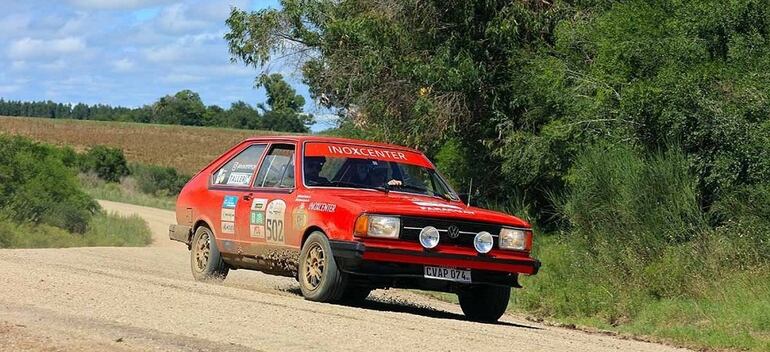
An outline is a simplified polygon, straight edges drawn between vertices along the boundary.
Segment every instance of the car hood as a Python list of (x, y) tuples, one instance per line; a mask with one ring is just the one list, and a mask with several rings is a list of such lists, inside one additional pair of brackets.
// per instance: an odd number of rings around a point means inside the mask
[(374, 190), (358, 190), (354, 191), (342, 190), (335, 190), (329, 194), (330, 198), (336, 198), (341, 201), (360, 208), (361, 212), (413, 216), (448, 218), (468, 221), (493, 223), (519, 227), (531, 227), (527, 222), (514, 216), (503, 213), (475, 207), (470, 207), (459, 201), (449, 201), (439, 198), (392, 191), (386, 193)]

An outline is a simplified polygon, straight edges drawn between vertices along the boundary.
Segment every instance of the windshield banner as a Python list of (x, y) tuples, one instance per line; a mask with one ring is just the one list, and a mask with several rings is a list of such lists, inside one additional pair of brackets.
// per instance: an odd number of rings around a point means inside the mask
[(376, 146), (355, 145), (349, 144), (325, 143), (307, 143), (305, 146), (305, 156), (317, 156), (347, 158), (371, 159), (396, 162), (415, 165), (432, 168), (431, 164), (422, 154), (403, 150), (383, 148)]

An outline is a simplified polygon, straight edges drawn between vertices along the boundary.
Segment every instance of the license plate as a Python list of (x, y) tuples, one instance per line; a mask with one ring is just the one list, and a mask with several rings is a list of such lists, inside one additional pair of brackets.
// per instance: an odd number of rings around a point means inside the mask
[(449, 268), (442, 267), (424, 266), (424, 277), (434, 279), (445, 280), (458, 282), (469, 283), (471, 282), (471, 270), (464, 270)]

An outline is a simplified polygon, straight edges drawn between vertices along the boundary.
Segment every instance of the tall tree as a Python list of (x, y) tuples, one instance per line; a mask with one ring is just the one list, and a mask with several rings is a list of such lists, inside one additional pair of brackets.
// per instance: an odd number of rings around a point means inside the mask
[(153, 122), (167, 124), (196, 125), (202, 125), (203, 123), (206, 108), (198, 94), (189, 90), (182, 90), (174, 95), (162, 97), (154, 105)]

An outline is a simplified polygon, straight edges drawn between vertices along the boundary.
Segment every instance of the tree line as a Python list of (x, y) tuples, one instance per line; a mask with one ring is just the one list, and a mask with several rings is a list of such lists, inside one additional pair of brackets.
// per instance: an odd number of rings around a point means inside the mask
[(233, 102), (228, 109), (215, 105), (205, 105), (198, 94), (190, 90), (184, 90), (160, 98), (154, 103), (135, 108), (98, 104), (90, 105), (81, 103), (73, 104), (58, 103), (51, 101), (36, 101), (32, 102), (0, 99), (0, 116), (19, 116), (89, 120), (115, 121), (216, 127), (293, 132), (309, 132), (309, 126), (314, 123), (314, 116), (303, 112), (305, 101), (283, 78), (280, 74), (262, 75), (258, 83), (265, 88), (267, 93), (267, 101), (254, 106), (242, 101)]

